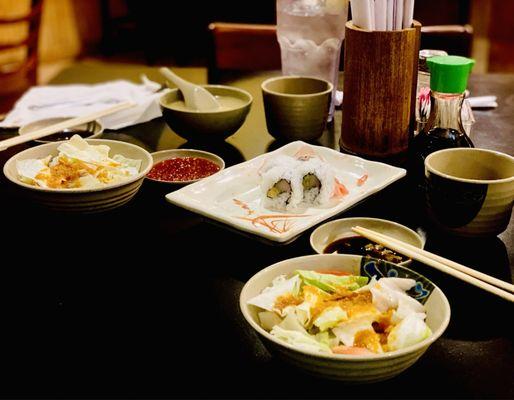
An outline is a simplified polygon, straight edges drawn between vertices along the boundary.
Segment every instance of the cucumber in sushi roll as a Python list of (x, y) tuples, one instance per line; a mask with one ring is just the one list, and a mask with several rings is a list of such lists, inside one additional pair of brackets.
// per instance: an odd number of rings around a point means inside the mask
[(320, 206), (328, 204), (332, 195), (334, 188), (334, 175), (329, 165), (318, 159), (313, 158), (299, 163), (298, 170), (298, 175), (301, 180), (302, 194), (303, 203), (308, 206), (320, 205)]
[(302, 192), (301, 185), (295, 175), (295, 169), (291, 169), (290, 166), (285, 165), (272, 168), (263, 174), (261, 186), (264, 200), (264, 207), (276, 210), (294, 210), (302, 200)]

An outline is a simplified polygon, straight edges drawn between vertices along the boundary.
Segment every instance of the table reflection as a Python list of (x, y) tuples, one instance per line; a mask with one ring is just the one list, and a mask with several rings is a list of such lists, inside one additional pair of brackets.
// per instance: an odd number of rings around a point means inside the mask
[(207, 142), (203, 142), (189, 141), (179, 146), (180, 149), (194, 149), (206, 151), (213, 153), (217, 155), (222, 158), (225, 162), (226, 167), (229, 167), (233, 165), (238, 164), (245, 161), (243, 154), (233, 145), (225, 141)]

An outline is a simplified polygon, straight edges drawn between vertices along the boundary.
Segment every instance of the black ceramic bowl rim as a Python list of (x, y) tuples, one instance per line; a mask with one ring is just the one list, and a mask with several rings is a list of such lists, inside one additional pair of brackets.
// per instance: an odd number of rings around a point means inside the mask
[[(162, 108), (173, 112), (187, 114), (195, 115), (200, 114), (219, 114), (228, 112), (232, 112), (236, 110), (240, 110), (245, 108), (252, 104), (253, 100), (253, 96), (248, 92), (242, 89), (232, 86), (224, 85), (220, 85), (209, 84), (205, 85), (198, 85), (207, 89), (213, 88), (216, 89), (224, 89), (242, 94), (246, 99), (245, 103), (239, 106), (233, 108), (218, 110), (209, 110), (205, 111), (195, 110), (180, 110), (175, 108), (169, 107), (169, 105), (164, 103), (164, 99), (171, 94), (181, 91), (177, 88), (173, 88), (159, 98), (159, 103)], [(241, 98), (242, 102), (244, 100)]]
[(507, 178), (484, 180), (476, 179), (462, 178), (452, 175), (444, 173), (434, 168), (430, 163), (433, 158), (441, 154), (451, 152), (477, 152), (488, 153), (507, 160), (514, 164), (514, 157), (498, 151), (486, 149), (472, 148), (451, 148), (437, 151), (429, 155), (425, 160), (425, 166), (427, 170), (434, 174), (450, 180), (467, 183), (478, 184), (493, 184), (508, 183), (514, 181), (514, 175)]

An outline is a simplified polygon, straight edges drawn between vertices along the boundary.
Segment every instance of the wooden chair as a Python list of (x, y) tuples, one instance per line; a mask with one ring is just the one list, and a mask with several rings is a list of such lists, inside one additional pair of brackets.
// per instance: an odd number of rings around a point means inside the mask
[(210, 38), (209, 73), (209, 82), (218, 82), (222, 70), (235, 70), (239, 71), (248, 70), (276, 70), (281, 68), (280, 50), (276, 35), (276, 25), (245, 24), (216, 22), (209, 25)]
[(473, 29), (471, 25), (439, 25), (435, 26), (422, 26), (421, 43), (421, 49), (438, 49), (447, 51), (449, 55), (471, 56), (473, 37)]
[[(209, 25), (210, 39), (211, 43), (209, 61), (209, 82), (218, 82), (222, 71), (235, 70), (275, 70), (281, 68), (280, 51), (276, 36), (276, 25), (241, 24), (216, 22)], [(471, 25), (443, 25), (439, 26), (422, 26), (421, 43), (421, 48), (426, 48), (446, 50), (449, 54), (469, 56), (471, 52), (473, 33)]]
[[(0, 42), (0, 113), (9, 111), (18, 97), (31, 86), (35, 85), (37, 81), (38, 51), (39, 27), (43, 0), (32, 0), (29, 13), (24, 16), (11, 18), (5, 17), (0, 17), (0, 27), (9, 26), (16, 24), (24, 23), (28, 25), (28, 33), (23, 39), (10, 43)], [(16, 54), (16, 57), (10, 57), (9, 54)]]

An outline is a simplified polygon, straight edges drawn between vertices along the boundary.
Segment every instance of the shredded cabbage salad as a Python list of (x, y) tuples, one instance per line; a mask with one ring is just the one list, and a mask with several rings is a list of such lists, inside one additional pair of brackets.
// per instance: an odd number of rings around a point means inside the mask
[(408, 347), (429, 337), (432, 333), (425, 321), (426, 315), (424, 306), (406, 293), (415, 283), (414, 279), (400, 278), (372, 278), (369, 282), (367, 277), (347, 275), (337, 271), (318, 271), (296, 270), (292, 277), (279, 276), (257, 296), (247, 302), (259, 308), (258, 314), (260, 325), (272, 335), (281, 340), (300, 349), (323, 353), (358, 355), (378, 354)]

